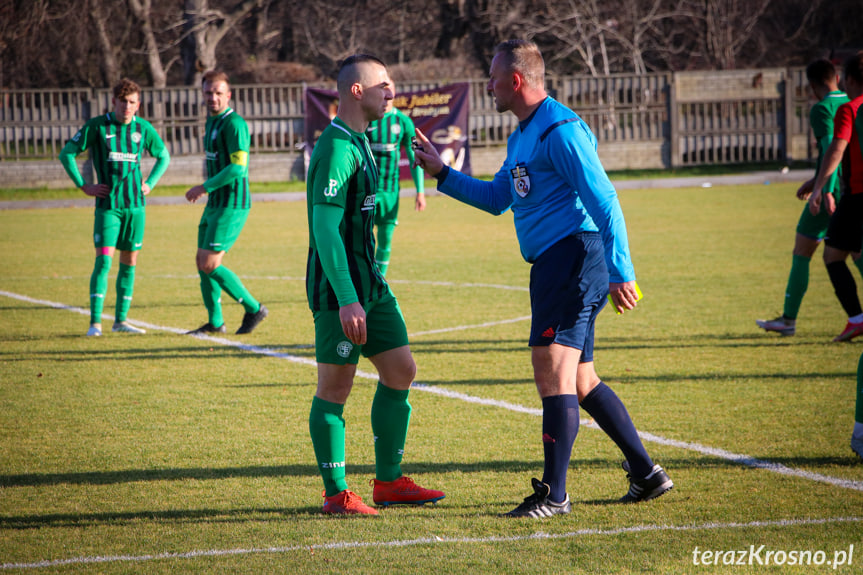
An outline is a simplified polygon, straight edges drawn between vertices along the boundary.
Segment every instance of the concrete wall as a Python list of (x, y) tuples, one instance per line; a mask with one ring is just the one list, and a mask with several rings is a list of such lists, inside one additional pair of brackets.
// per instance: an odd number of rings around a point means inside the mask
[[(71, 187), (71, 181), (58, 161), (22, 161), (18, 162), (0, 162), (0, 188), (62, 188)], [(607, 170), (638, 169), (659, 169), (667, 165), (668, 145), (662, 142), (635, 142), (631, 143), (606, 143), (599, 146), (600, 159)], [(304, 178), (303, 158), (301, 154), (273, 153), (253, 154), (250, 159), (250, 176), (254, 182), (281, 182)], [(180, 156), (172, 158), (168, 169), (160, 181), (160, 185), (194, 185), (203, 182), (203, 159), (196, 156)], [(494, 175), (505, 159), (505, 148), (501, 147), (471, 149), (471, 159), (473, 173), (479, 176)], [(144, 158), (143, 172), (147, 175), (154, 162), (153, 158)], [(79, 161), (79, 166), (86, 179), (88, 164)]]

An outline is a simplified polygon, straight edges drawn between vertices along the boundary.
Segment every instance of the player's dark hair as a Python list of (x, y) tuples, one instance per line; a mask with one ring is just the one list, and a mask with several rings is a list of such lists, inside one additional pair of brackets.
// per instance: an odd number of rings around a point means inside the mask
[(497, 45), (494, 51), (495, 56), (503, 58), (502, 62), (507, 70), (520, 73), (525, 79), (529, 87), (540, 88), (544, 86), (545, 67), (543, 58), (537, 45), (531, 41), (519, 39), (511, 39)]
[(828, 83), (836, 81), (836, 69), (833, 63), (826, 59), (818, 59), (807, 65), (806, 72), (807, 81), (814, 86), (826, 87)]
[(204, 82), (211, 84), (218, 82), (224, 82), (230, 91), (230, 86), (229, 79), (228, 75), (223, 71), (219, 70), (210, 70), (203, 75), (202, 80), (202, 86)]
[(359, 64), (371, 62), (386, 67), (385, 63), (377, 57), (369, 54), (358, 53), (350, 56), (341, 62), (339, 68), (337, 76), (337, 85), (339, 93), (350, 88), (353, 83), (357, 81), (358, 77), (357, 67)]
[(140, 94), (141, 90), (140, 86), (135, 82), (128, 78), (122, 78), (113, 88), (113, 97), (119, 100), (133, 94)]
[(859, 85), (863, 86), (863, 51), (859, 51), (847, 59), (844, 64), (843, 69), (845, 78), (853, 78)]

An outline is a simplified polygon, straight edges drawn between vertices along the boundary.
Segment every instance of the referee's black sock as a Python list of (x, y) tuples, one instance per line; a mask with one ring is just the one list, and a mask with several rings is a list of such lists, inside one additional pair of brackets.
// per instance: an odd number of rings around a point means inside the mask
[(638, 478), (644, 478), (650, 473), (654, 465), (639, 437), (631, 418), (622, 402), (612, 389), (601, 381), (581, 402), (581, 406), (596, 422), (600, 427), (618, 446), (629, 463), (632, 476)]
[(827, 270), (836, 295), (849, 318), (862, 314), (860, 301), (857, 295), (856, 284), (855, 280), (848, 267), (844, 259), (826, 264)]
[(559, 395), (542, 398), (543, 410), (542, 424), (544, 455), (544, 469), (542, 482), (550, 486), (550, 492), (548, 498), (557, 503), (563, 503), (566, 498), (566, 478), (573, 445), (578, 432), (579, 424), (579, 405), (577, 395)]

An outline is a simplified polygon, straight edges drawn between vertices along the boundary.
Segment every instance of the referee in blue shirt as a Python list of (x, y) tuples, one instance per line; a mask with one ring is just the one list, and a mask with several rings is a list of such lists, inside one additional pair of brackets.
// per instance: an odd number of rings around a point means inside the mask
[(535, 383), (543, 404), (542, 437), (545, 463), (542, 480), (532, 479), (533, 493), (506, 515), (516, 517), (543, 517), (570, 512), (571, 506), (566, 489), (566, 475), (579, 424), (579, 405), (584, 408), (622, 450), (631, 487), (620, 502), (631, 503), (653, 499), (674, 487), (666, 472), (650, 459), (621, 400), (596, 374), (593, 357), (595, 320), (609, 295), (618, 313), (635, 308), (638, 298), (623, 214), (615, 190), (597, 156), (595, 138), (587, 125), (571, 110), (546, 94), (545, 69), (541, 53), (533, 42), (512, 39), (496, 46), (487, 89), (494, 98), (498, 113), (510, 111), (519, 119), (519, 128), (509, 136), (506, 161), (491, 182), (474, 179), (444, 165), (430, 141), (418, 130), (422, 150), (416, 150), (416, 163), (437, 179), (440, 192), (497, 216), (512, 208), (516, 231), (524, 260), (532, 264), (530, 284), (532, 319), (530, 338)]

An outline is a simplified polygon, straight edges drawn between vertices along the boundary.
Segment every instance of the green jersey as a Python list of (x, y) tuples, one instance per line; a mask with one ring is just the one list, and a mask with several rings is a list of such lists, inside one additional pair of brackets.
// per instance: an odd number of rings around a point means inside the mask
[(251, 205), (251, 197), (249, 189), (248, 164), (250, 145), (250, 138), (248, 126), (245, 120), (231, 108), (227, 108), (223, 113), (207, 118), (205, 129), (204, 142), (206, 169), (208, 179), (203, 185), (209, 194), (207, 208), (226, 208), (249, 209)]
[[(363, 304), (380, 299), (389, 293), (389, 288), (374, 262), (375, 242), (373, 234), (375, 195), (379, 173), (366, 136), (351, 129), (337, 116), (323, 132), (315, 145), (311, 156), (307, 180), (307, 204), (309, 228), (309, 248), (306, 277), (308, 302), (313, 311), (334, 310), (357, 301)], [(326, 215), (328, 222), (321, 222)]]
[(134, 116), (129, 124), (118, 123), (113, 112), (89, 120), (66, 144), (60, 154), (60, 161), (77, 187), (85, 185), (75, 161), (76, 156), (89, 149), (98, 183), (108, 185), (111, 189), (108, 197), (95, 197), (95, 207), (101, 209), (137, 208), (145, 206), (145, 198), (142, 188), (141, 158), (143, 149), (158, 159), (146, 183), (152, 189), (167, 167), (170, 158), (164, 143), (152, 125), (147, 121)]
[[(416, 130), (414, 124), (410, 118), (400, 110), (393, 108), (380, 119), (370, 124), (366, 131), (371, 147), (380, 170), (380, 177), (377, 190), (377, 194), (393, 194), (398, 195), (400, 174), (399, 164), (402, 148), (406, 149), (408, 161), (412, 167), (415, 159), (414, 151), (410, 139), (416, 136)], [(421, 167), (412, 168), (412, 174), (418, 193), (423, 193), (423, 179)]]
[[(834, 118), (839, 107), (850, 100), (845, 93), (840, 91), (832, 91), (810, 109), (810, 123), (817, 143), (818, 155), (815, 171), (817, 175), (825, 154), (833, 138), (834, 130)], [(823, 189), (824, 193), (838, 193), (840, 189), (840, 180), (837, 176), (840, 170), (836, 169)]]

